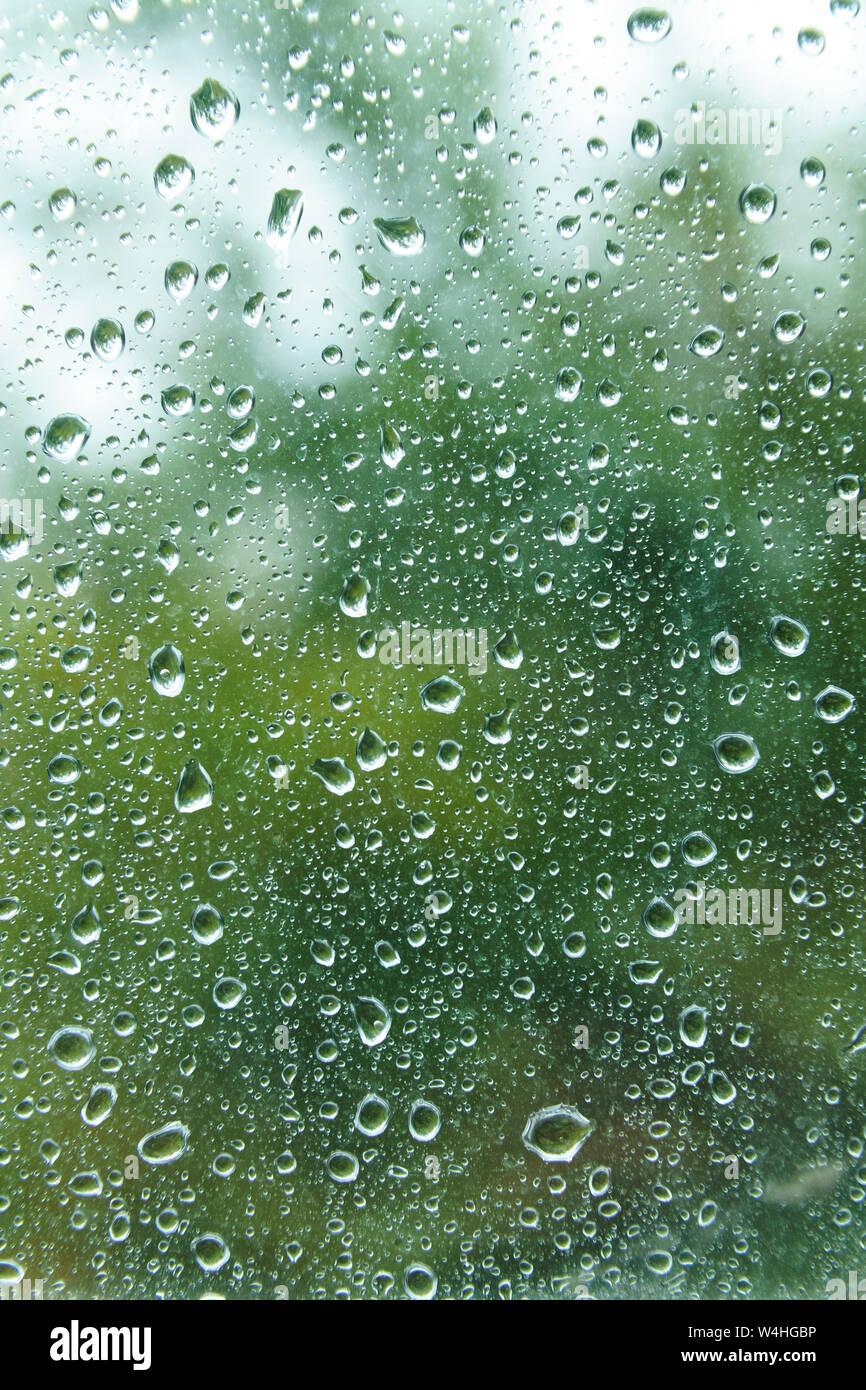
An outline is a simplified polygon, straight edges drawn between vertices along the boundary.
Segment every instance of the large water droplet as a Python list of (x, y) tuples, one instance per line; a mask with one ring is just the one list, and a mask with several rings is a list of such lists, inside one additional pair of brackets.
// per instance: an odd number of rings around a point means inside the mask
[(159, 695), (171, 698), (178, 696), (182, 692), (185, 681), (185, 668), (183, 658), (179, 650), (173, 644), (167, 643), (154, 652), (149, 659), (148, 668), (149, 677), (153, 688)]
[(154, 185), (158, 193), (167, 200), (178, 197), (190, 187), (195, 177), (194, 169), (185, 157), (175, 154), (167, 154), (158, 164), (154, 172)]
[(138, 1143), (137, 1151), (142, 1160), (150, 1165), (159, 1166), (177, 1161), (187, 1150), (190, 1129), (179, 1121), (173, 1121), (156, 1130), (145, 1135)]
[(784, 615), (780, 615), (772, 619), (768, 634), (768, 638), (778, 651), (790, 657), (795, 657), (804, 653), (808, 645), (810, 636), (808, 629), (796, 619)]
[(77, 1071), (82, 1069), (93, 1059), (96, 1050), (91, 1031), (83, 1027), (71, 1025), (59, 1029), (49, 1038), (48, 1049), (52, 1057), (59, 1067), (66, 1071)]
[(425, 244), (426, 236), (424, 231), (417, 222), (415, 218), (411, 217), (396, 219), (375, 218), (374, 223), (380, 242), (385, 249), (396, 255), (411, 256), (421, 251)]
[(56, 417), (50, 422), (45, 432), (42, 443), (43, 452), (50, 457), (61, 462), (69, 461), (77, 455), (86, 444), (91, 432), (91, 424), (79, 415), (71, 414)]
[(197, 760), (191, 759), (185, 765), (179, 777), (174, 799), (176, 809), (180, 812), (189, 814), (209, 807), (213, 801), (214, 787), (209, 775)]
[(352, 1009), (359, 1035), (366, 1046), (373, 1047), (380, 1045), (386, 1039), (391, 1027), (391, 1016), (385, 1005), (379, 1000), (373, 997), (361, 997), (352, 1005)]
[(546, 1162), (571, 1162), (595, 1128), (594, 1122), (584, 1117), (576, 1107), (569, 1105), (556, 1105), (539, 1110), (530, 1116), (523, 1132), (522, 1139), (524, 1146)]
[(747, 221), (754, 224), (761, 224), (766, 222), (773, 216), (776, 206), (776, 199), (774, 191), (767, 185), (759, 183), (750, 183), (741, 192), (739, 202), (740, 211)]
[(422, 707), (427, 710), (431, 710), (441, 713), (452, 713), (457, 709), (465, 693), (462, 687), (449, 676), (441, 676), (432, 680), (424, 686), (420, 693)]
[(240, 113), (240, 102), (234, 94), (215, 79), (207, 78), (197, 90), (193, 92), (190, 101), (190, 117), (194, 128), (201, 134), (214, 141), (224, 136), (234, 125)]
[(816, 696), (814, 704), (815, 714), (825, 722), (835, 724), (845, 719), (855, 706), (855, 698), (852, 694), (841, 688), (830, 684)]
[(354, 774), (341, 758), (323, 758), (319, 757), (311, 766), (311, 772), (321, 780), (328, 790), (337, 795), (341, 796), (351, 792), (355, 784)]
[(755, 767), (760, 758), (758, 747), (751, 736), (741, 733), (724, 733), (716, 738), (712, 745), (714, 754), (718, 764), (725, 772), (737, 774), (744, 773)]
[(671, 30), (672, 22), (669, 14), (665, 10), (646, 7), (636, 10), (630, 16), (627, 23), (628, 33), (633, 40), (646, 44), (652, 44), (657, 43), (664, 39)]
[(277, 191), (273, 199), (267, 227), (266, 238), (268, 245), (277, 250), (284, 249), (297, 231), (303, 211), (304, 196), (300, 190), (283, 188)]

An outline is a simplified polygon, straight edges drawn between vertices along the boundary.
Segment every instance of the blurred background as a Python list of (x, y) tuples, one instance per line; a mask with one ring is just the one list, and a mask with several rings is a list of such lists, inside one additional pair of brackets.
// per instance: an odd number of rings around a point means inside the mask
[[(140, 3), (22, 5), (6, 0), (0, 21), (2, 325), (0, 607), (0, 1108), (0, 1282), (43, 1279), (45, 1298), (816, 1298), (863, 1265), (864, 1115), (863, 537), (857, 530), (863, 394), (863, 15), (856, 0), (800, 4), (491, 4)], [(401, 625), (485, 634), (486, 671), (380, 660), (381, 632)], [(695, 884), (781, 895), (781, 925), (677, 922), (673, 895)], [(826, 529), (835, 498), (847, 527)]]

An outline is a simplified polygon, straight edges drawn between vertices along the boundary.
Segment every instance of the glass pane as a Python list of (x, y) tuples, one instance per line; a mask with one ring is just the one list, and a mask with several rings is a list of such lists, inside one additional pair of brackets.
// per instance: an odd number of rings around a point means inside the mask
[(42, 1280), (46, 1298), (822, 1299), (863, 1264), (863, 903), (864, 899), (862, 369), (862, 16), (857, 0), (814, 6), (691, 3), (650, 10), (617, 3), (221, 3), (8, 4), (0, 38), (3, 104), (0, 740), (2, 776), (0, 1281)]

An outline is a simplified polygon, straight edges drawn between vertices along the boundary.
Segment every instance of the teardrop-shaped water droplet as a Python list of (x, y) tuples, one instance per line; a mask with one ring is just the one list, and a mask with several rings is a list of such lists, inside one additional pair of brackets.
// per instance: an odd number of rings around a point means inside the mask
[(387, 760), (386, 744), (370, 727), (365, 727), (356, 747), (356, 756), (360, 767), (365, 771), (373, 771), (384, 765)]
[(267, 227), (266, 239), (269, 246), (277, 250), (284, 249), (295, 235), (302, 216), (304, 199), (301, 190), (284, 188), (277, 191), (273, 199)]
[(186, 764), (179, 777), (174, 799), (176, 809), (180, 812), (188, 814), (204, 809), (212, 805), (214, 789), (211, 779), (201, 764), (196, 759), (191, 759)]
[(677, 913), (668, 901), (661, 897), (655, 897), (644, 910), (642, 916), (643, 924), (652, 936), (661, 939), (669, 937), (675, 933), (679, 924)]
[(159, 695), (171, 698), (178, 696), (182, 692), (185, 681), (185, 668), (183, 658), (177, 647), (169, 642), (153, 652), (149, 659), (148, 670), (150, 681), (153, 688)]
[(499, 641), (493, 646), (493, 655), (498, 664), (504, 668), (514, 670), (519, 669), (523, 661), (523, 653), (513, 630), (509, 629)]
[(405, 454), (399, 434), (388, 421), (380, 423), (380, 457), (385, 465), (392, 468), (396, 467), (404, 458)]
[(385, 1005), (379, 1000), (373, 997), (361, 997), (352, 1005), (352, 1009), (359, 1035), (366, 1046), (373, 1047), (380, 1045), (389, 1034), (391, 1026), (391, 1016)]

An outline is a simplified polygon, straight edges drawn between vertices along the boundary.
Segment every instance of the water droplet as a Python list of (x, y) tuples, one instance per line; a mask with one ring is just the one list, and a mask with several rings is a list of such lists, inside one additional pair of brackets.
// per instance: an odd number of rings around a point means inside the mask
[(805, 318), (797, 311), (786, 311), (779, 315), (773, 323), (773, 334), (779, 342), (786, 345), (794, 342), (801, 336), (805, 328)]
[(178, 304), (189, 296), (196, 285), (198, 280), (198, 269), (193, 263), (183, 260), (178, 260), (169, 264), (165, 271), (164, 282), (166, 290)]
[(480, 227), (474, 225), (465, 228), (460, 234), (459, 241), (462, 250), (471, 257), (476, 258), (482, 254), (485, 244), (485, 234)]
[(124, 350), (125, 344), (125, 333), (121, 324), (117, 320), (106, 318), (101, 318), (94, 324), (90, 337), (91, 347), (95, 355), (103, 361), (110, 362), (116, 360)]
[(555, 394), (558, 399), (566, 403), (570, 403), (576, 399), (580, 391), (583, 379), (581, 373), (575, 367), (564, 367), (559, 372), (556, 379)]
[(77, 208), (77, 199), (74, 193), (67, 187), (57, 188), (51, 195), (48, 204), (52, 217), (57, 221), (64, 221), (71, 217)]
[(321, 780), (328, 790), (337, 795), (341, 796), (351, 792), (355, 785), (354, 774), (341, 758), (318, 758), (311, 766), (311, 772)]
[(383, 1003), (372, 996), (360, 998), (351, 1006), (360, 1038), (367, 1047), (379, 1046), (387, 1037), (391, 1027), (391, 1015)]
[(193, 127), (201, 134), (213, 141), (220, 139), (233, 127), (240, 113), (240, 102), (234, 94), (215, 79), (207, 78), (190, 98), (190, 116)]
[(48, 764), (47, 769), (49, 780), (55, 784), (66, 785), (76, 782), (80, 776), (82, 771), (81, 764), (75, 756), (67, 753), (61, 753), (54, 756)]
[(116, 1103), (117, 1091), (115, 1087), (108, 1083), (101, 1083), (93, 1087), (88, 1098), (83, 1105), (80, 1113), (82, 1121), (90, 1127), (96, 1127), (107, 1119)]
[(273, 199), (267, 226), (266, 237), (267, 243), (272, 249), (280, 250), (286, 248), (297, 231), (302, 215), (304, 203), (303, 193), (299, 190), (283, 188), (277, 191)]
[(213, 784), (208, 774), (197, 760), (191, 759), (186, 764), (180, 774), (174, 798), (175, 807), (180, 812), (187, 814), (204, 809), (212, 805), (214, 790)]
[(355, 618), (366, 616), (368, 608), (368, 597), (370, 590), (369, 582), (359, 574), (353, 574), (345, 580), (339, 599), (339, 605), (342, 612), (348, 617)]
[(201, 903), (196, 906), (191, 916), (190, 925), (193, 936), (198, 943), (204, 945), (211, 945), (222, 937), (224, 929), (223, 919), (217, 908), (208, 903)]
[(786, 656), (795, 657), (802, 655), (807, 648), (810, 638), (809, 632), (805, 625), (793, 618), (784, 615), (780, 615), (772, 619), (768, 634), (768, 639), (777, 650)]
[(696, 1004), (684, 1009), (680, 1015), (679, 1024), (679, 1030), (682, 1041), (690, 1048), (702, 1048), (707, 1038), (707, 1011)]
[(53, 1059), (63, 1071), (77, 1071), (87, 1066), (94, 1056), (96, 1050), (91, 1030), (78, 1026), (67, 1026), (59, 1029), (51, 1037), (48, 1043), (48, 1049)]
[(493, 141), (497, 132), (497, 123), (489, 106), (485, 106), (477, 114), (473, 123), (473, 129), (475, 137), (479, 144), (487, 145)]
[(416, 1263), (411, 1266), (405, 1271), (403, 1281), (404, 1290), (413, 1301), (431, 1301), (435, 1296), (438, 1285), (438, 1279), (434, 1272), (426, 1264)]
[(370, 1093), (362, 1099), (357, 1108), (354, 1121), (356, 1129), (367, 1137), (375, 1137), (384, 1132), (389, 1122), (390, 1116), (390, 1107), (387, 1101), (381, 1096), (374, 1093)]
[(217, 1234), (209, 1233), (192, 1240), (191, 1247), (195, 1258), (201, 1269), (208, 1273), (216, 1272), (227, 1262), (230, 1256), (229, 1248), (223, 1238)]
[(519, 669), (523, 661), (523, 654), (513, 630), (509, 629), (499, 641), (493, 646), (493, 654), (496, 661), (503, 668), (513, 670)]
[(758, 747), (751, 736), (741, 733), (724, 733), (716, 738), (712, 745), (714, 754), (719, 767), (726, 772), (736, 774), (745, 773), (756, 766), (760, 758)]
[(84, 448), (90, 436), (92, 425), (81, 416), (72, 414), (54, 417), (46, 429), (42, 442), (43, 453), (60, 462), (70, 461)]
[(709, 836), (700, 831), (689, 832), (682, 840), (680, 848), (684, 862), (691, 867), (702, 867), (714, 860), (717, 854), (717, 847)]
[(178, 1121), (173, 1121), (156, 1130), (145, 1135), (137, 1144), (137, 1151), (142, 1160), (151, 1166), (161, 1166), (177, 1161), (187, 1150), (189, 1135), (189, 1128)]
[(449, 676), (441, 676), (432, 680), (424, 686), (420, 693), (422, 707), (426, 710), (430, 710), (440, 713), (452, 713), (457, 709), (465, 693), (462, 687)]
[(365, 771), (373, 771), (383, 766), (387, 760), (387, 752), (385, 743), (370, 727), (365, 727), (356, 747), (356, 757), (360, 767)]
[(712, 1095), (718, 1104), (725, 1105), (732, 1103), (737, 1095), (737, 1089), (724, 1072), (720, 1070), (710, 1071), (709, 1082)]
[(411, 256), (421, 251), (425, 244), (426, 236), (424, 231), (413, 217), (398, 219), (387, 219), (379, 217), (373, 220), (381, 245), (394, 255)]
[(571, 1162), (595, 1129), (595, 1123), (583, 1116), (578, 1109), (570, 1105), (555, 1105), (538, 1111), (531, 1115), (523, 1131), (522, 1140), (525, 1147), (546, 1162)]
[(759, 183), (750, 183), (741, 192), (739, 202), (740, 211), (747, 221), (754, 224), (762, 224), (766, 222), (773, 216), (776, 206), (776, 197), (774, 192), (769, 186)]
[(182, 692), (185, 681), (185, 668), (183, 658), (179, 650), (173, 644), (167, 643), (154, 652), (149, 659), (148, 672), (152, 687), (161, 696), (172, 698), (177, 696)]
[(360, 1164), (356, 1156), (346, 1151), (336, 1150), (329, 1157), (326, 1165), (329, 1176), (336, 1182), (341, 1184), (354, 1182), (358, 1176)]
[(855, 697), (844, 689), (833, 685), (829, 685), (815, 697), (814, 710), (816, 715), (825, 722), (835, 724), (845, 719), (855, 706)]
[(722, 675), (730, 675), (739, 670), (741, 665), (739, 640), (725, 629), (711, 638), (710, 649), (710, 662), (713, 670)]
[(634, 152), (642, 158), (647, 159), (653, 158), (660, 150), (662, 143), (662, 132), (657, 124), (646, 118), (639, 118), (634, 124), (631, 136), (631, 144)]
[(689, 345), (689, 350), (695, 355), (702, 358), (712, 358), (725, 346), (725, 335), (723, 331), (711, 324), (703, 329), (693, 337)]
[(212, 990), (212, 999), (216, 1006), (223, 1011), (231, 1011), (239, 1005), (247, 993), (247, 989), (243, 982), (234, 977), (226, 976), (216, 982)]
[(674, 909), (666, 899), (659, 897), (655, 897), (644, 910), (642, 917), (643, 924), (651, 935), (660, 939), (669, 937), (675, 933), (679, 924), (679, 920)]
[(158, 164), (154, 172), (154, 185), (158, 194), (168, 200), (181, 196), (193, 183), (195, 176), (194, 168), (185, 157), (175, 154), (167, 154)]
[(194, 408), (196, 399), (194, 390), (184, 385), (179, 384), (164, 390), (161, 395), (161, 403), (163, 412), (168, 416), (178, 418), (183, 417), (191, 413)]
[(627, 26), (630, 37), (635, 41), (646, 44), (655, 44), (664, 39), (671, 32), (672, 22), (670, 16), (666, 10), (651, 8), (642, 8), (633, 12), (628, 19)]
[(438, 1108), (429, 1101), (419, 1100), (412, 1104), (409, 1116), (409, 1131), (412, 1138), (421, 1142), (430, 1142), (436, 1137), (441, 1127), (441, 1116)]

